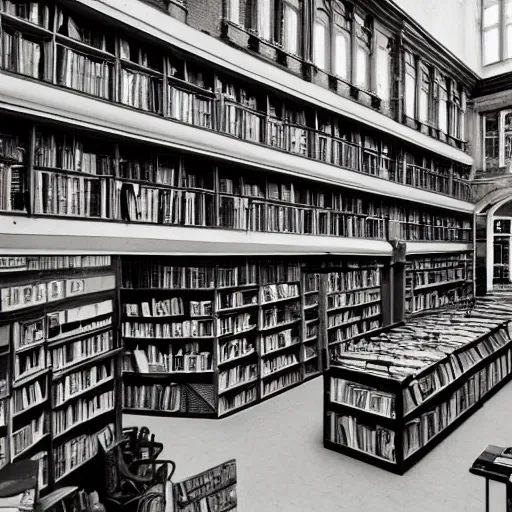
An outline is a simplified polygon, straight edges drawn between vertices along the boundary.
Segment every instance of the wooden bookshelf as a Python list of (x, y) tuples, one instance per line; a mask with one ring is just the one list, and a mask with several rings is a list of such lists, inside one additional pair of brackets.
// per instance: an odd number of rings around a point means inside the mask
[(467, 301), (473, 298), (473, 265), (472, 252), (437, 255), (408, 256), (405, 271), (405, 311), (406, 315), (422, 313)]
[(341, 116), (295, 101), (279, 92), (218, 68), (182, 50), (140, 34), (103, 16), (100, 22), (72, 5), (64, 6), (57, 2), (33, 2), (25, 9), (17, 8), (15, 2), (4, 0), (0, 11), (3, 51), (0, 67), (6, 72), (55, 85), (77, 93), (204, 129), (212, 130), (247, 141), (384, 179), (469, 201), (469, 168), (407, 146)]
[[(117, 306), (115, 302), (116, 270), (111, 256), (63, 256), (34, 256), (4, 257), (0, 259), (0, 271), (2, 275), (0, 318), (2, 337), (1, 367), (3, 380), (7, 368), (7, 387), (3, 386), (2, 404), (6, 426), (0, 427), (5, 439), (2, 453), (7, 453), (6, 462), (12, 462), (29, 457), (42, 459), (40, 490), (50, 492), (58, 484), (80, 480), (97, 450), (97, 439), (93, 432), (101, 432), (106, 425), (118, 425), (118, 398), (119, 382), (117, 360), (119, 352), (116, 330)], [(86, 450), (80, 460), (74, 455), (80, 442)]]
[[(167, 414), (222, 417), (259, 402), (320, 373), (319, 361), (313, 362), (320, 352), (319, 335), (304, 339), (303, 301), (307, 300), (303, 292), (302, 262), (295, 260), (260, 260), (234, 259), (228, 266), (219, 262), (196, 259), (196, 266), (190, 266), (191, 262), (173, 258), (142, 261), (123, 259), (124, 285), (122, 292), (123, 310), (138, 313), (145, 309), (147, 322), (151, 319), (146, 315), (152, 306), (159, 307), (158, 298), (171, 303), (163, 309), (171, 313), (161, 317), (152, 316), (151, 320), (161, 322), (177, 321), (169, 326), (171, 337), (157, 339), (162, 329), (153, 324), (145, 330), (133, 332), (133, 325), (125, 322), (132, 317), (126, 316), (123, 330), (125, 350), (124, 385), (124, 412), (137, 412), (155, 409)], [(133, 305), (131, 297), (148, 297), (143, 303)], [(168, 407), (160, 407), (165, 391), (169, 387), (165, 401)], [(141, 333), (150, 335), (150, 345), (145, 337), (132, 336)], [(133, 321), (143, 320), (137, 315)], [(309, 293), (314, 290), (310, 282)]]
[(478, 303), (468, 317), (465, 310), (449, 311), (409, 320), (407, 325), (396, 327), (382, 334), (346, 343), (335, 358), (331, 358), (331, 366), (324, 376), (324, 447), (400, 474), (405, 472), (422, 458), (509, 380), (512, 374), (512, 342), (509, 331), (512, 309), (506, 305), (487, 301)]

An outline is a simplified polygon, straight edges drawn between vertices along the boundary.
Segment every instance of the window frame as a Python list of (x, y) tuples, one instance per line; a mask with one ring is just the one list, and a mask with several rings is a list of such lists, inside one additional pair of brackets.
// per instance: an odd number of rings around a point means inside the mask
[[(276, 0), (279, 6), (276, 10), (276, 14), (277, 18), (275, 22), (276, 31), (280, 32), (276, 36), (276, 40), (279, 41), (282, 46), (283, 50), (291, 55), (302, 56), (302, 51), (303, 43), (301, 35), (303, 22), (303, 17), (302, 10), (303, 2), (300, 0)], [(295, 12), (297, 19), (297, 24), (295, 38), (296, 51), (291, 51), (287, 44), (288, 42), (287, 38), (288, 30), (286, 22), (286, 9)]]
[[(481, 46), (481, 57), (482, 67), (489, 66), (512, 59), (512, 53), (508, 56), (506, 55), (507, 45), (507, 31), (508, 27), (512, 27), (512, 14), (508, 20), (506, 13), (507, 2), (511, 0), (496, 0), (498, 7), (498, 22), (488, 27), (484, 27), (484, 18), (485, 4), (486, 0), (481, 0), (481, 17), (480, 24)], [(485, 34), (490, 31), (498, 28), (498, 46), (497, 59), (492, 61), (486, 62), (485, 57), (486, 52), (485, 39)]]
[[(395, 57), (393, 49), (394, 42), (392, 33), (381, 25), (381, 24), (374, 20), (373, 33), (373, 42), (371, 66), (371, 76), (372, 90), (386, 106), (386, 108), (390, 109), (393, 99), (393, 91), (395, 76), (394, 77), (395, 70), (394, 69)], [(381, 45), (379, 45), (379, 39), (386, 38), (387, 40), (386, 52), (389, 65), (388, 76), (388, 97), (386, 98), (379, 96), (378, 86), (379, 86), (378, 74), (379, 66), (379, 56), (383, 55), (378, 51), (385, 48)]]
[[(486, 150), (487, 146), (486, 142), (488, 138), (496, 139), (497, 143), (497, 152), (498, 170), (500, 166), (500, 132), (501, 134), (500, 125), (500, 115), (501, 111), (491, 111), (482, 114), (482, 168), (483, 172), (487, 171), (487, 163), (486, 165), (487, 155)], [(497, 123), (498, 127), (496, 136), (490, 137), (487, 136), (486, 121), (490, 114), (495, 114), (497, 119)]]
[[(331, 66), (330, 71), (332, 75), (339, 79), (351, 83), (353, 63), (352, 54), (353, 40), (352, 35), (353, 30), (352, 11), (343, 0), (336, 0), (332, 3), (331, 26), (330, 42), (331, 62)], [(337, 43), (338, 36), (344, 38), (347, 44), (346, 51), (346, 60), (345, 62), (346, 76), (339, 75), (337, 72), (337, 64), (338, 60)], [(338, 20), (343, 20), (343, 24), (338, 23)]]
[[(373, 86), (372, 81), (373, 57), (374, 53), (373, 48), (375, 37), (375, 27), (374, 18), (357, 7), (353, 13), (352, 24), (352, 50), (351, 54), (352, 58), (351, 72), (351, 84), (355, 87), (364, 91), (371, 92)], [(358, 83), (358, 67), (357, 56), (359, 48), (366, 52), (365, 45), (367, 48), (368, 65), (366, 82), (367, 88)], [(367, 44), (358, 34), (358, 23), (355, 16), (359, 16), (363, 21), (362, 30), (369, 30), (369, 40)], [(369, 27), (366, 26), (368, 21)]]

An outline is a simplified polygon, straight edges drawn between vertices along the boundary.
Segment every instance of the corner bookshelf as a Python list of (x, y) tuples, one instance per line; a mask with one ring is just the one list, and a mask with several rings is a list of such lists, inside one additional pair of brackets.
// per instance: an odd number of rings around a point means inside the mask
[(468, 251), (460, 253), (448, 253), (440, 255), (412, 255), (407, 257), (405, 271), (405, 315), (424, 314), (430, 311), (457, 304), (473, 298), (473, 263), (472, 252)]
[[(320, 339), (318, 329), (305, 330), (306, 323), (318, 323), (318, 280), (302, 274), (302, 263), (296, 260), (232, 259), (229, 265), (200, 259), (191, 267), (191, 261), (178, 258), (136, 260), (122, 258), (123, 276), (121, 298), (123, 311), (124, 369), (124, 412), (129, 413), (214, 417), (223, 417), (275, 395), (320, 374), (321, 368), (318, 359)], [(170, 312), (176, 319), (154, 314), (162, 309)], [(305, 300), (312, 313), (304, 316)], [(305, 298), (303, 282), (313, 300)], [(305, 332), (311, 333), (305, 340)]]
[(3, 381), (6, 355), (12, 378), (7, 382), (11, 383), (10, 398), (1, 402), (8, 411), (6, 443), (9, 463), (29, 457), (41, 460), (40, 490), (47, 492), (64, 483), (78, 481), (97, 451), (97, 440), (94, 432), (100, 432), (108, 424), (117, 426), (119, 419), (116, 397), (119, 385), (117, 358), (121, 351), (117, 348), (116, 323), (116, 269), (110, 256), (25, 256), (0, 258), (0, 271), (2, 275), (0, 319), (3, 352), (1, 365)]
[(469, 316), (462, 310), (445, 312), (412, 319), (404, 326), (398, 326), (385, 333), (346, 343), (324, 376), (324, 447), (402, 475), (453, 431), (487, 400), (510, 380), (512, 373), (512, 340), (510, 336), (512, 309), (508, 306), (489, 301), (478, 303)]

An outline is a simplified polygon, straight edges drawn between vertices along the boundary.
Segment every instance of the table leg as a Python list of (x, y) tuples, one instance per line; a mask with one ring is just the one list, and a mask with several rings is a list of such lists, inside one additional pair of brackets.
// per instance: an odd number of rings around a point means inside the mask
[(484, 480), (486, 481), (485, 486), (486, 487), (485, 492), (486, 495), (485, 499), (486, 503), (486, 512), (490, 512), (489, 494), (489, 479), (487, 478)]

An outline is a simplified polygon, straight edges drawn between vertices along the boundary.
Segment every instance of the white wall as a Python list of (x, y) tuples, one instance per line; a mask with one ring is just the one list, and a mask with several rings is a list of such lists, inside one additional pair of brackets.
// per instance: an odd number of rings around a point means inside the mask
[(480, 0), (394, 0), (401, 8), (450, 51), (472, 69), (479, 72), (480, 62), (480, 32), (478, 28), (480, 5)]

